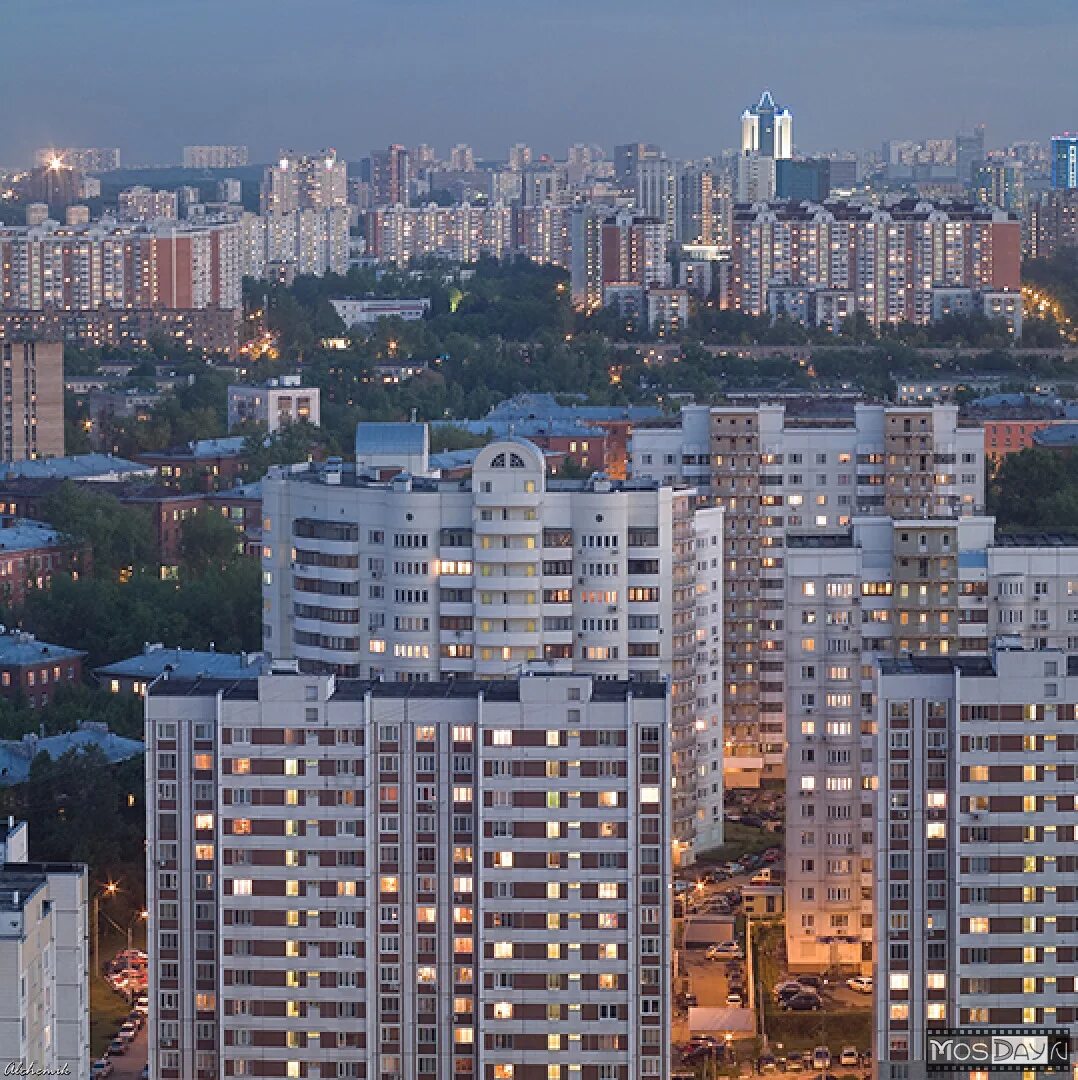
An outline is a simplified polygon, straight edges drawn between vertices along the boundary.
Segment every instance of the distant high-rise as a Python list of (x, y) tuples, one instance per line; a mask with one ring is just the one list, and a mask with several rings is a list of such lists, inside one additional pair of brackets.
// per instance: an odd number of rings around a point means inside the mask
[(972, 186), (978, 201), (1010, 211), (1017, 211), (1022, 208), (1024, 190), (1023, 173), (1021, 165), (1013, 163), (997, 162), (980, 162), (974, 168)]
[(787, 159), (776, 162), (776, 194), (779, 198), (800, 201), (820, 202), (828, 197), (831, 187), (831, 161), (825, 158), (799, 160)]
[(985, 127), (983, 124), (975, 127), (972, 134), (956, 134), (955, 145), (956, 174), (959, 183), (968, 186), (972, 183), (974, 170), (977, 165), (985, 160)]
[(347, 206), (347, 163), (338, 159), (335, 150), (329, 149), (316, 156), (298, 156), (290, 152), (284, 152), (277, 163), (266, 168), (261, 193), (261, 206), (263, 213), (288, 213), (302, 209), (324, 210)]
[(248, 147), (244, 145), (195, 145), (183, 147), (183, 168), (200, 169), (218, 169), (242, 167), (248, 164)]
[(741, 116), (742, 136), (742, 152), (748, 154), (753, 153), (776, 159), (786, 159), (793, 156), (792, 113), (786, 108), (776, 104), (770, 91), (765, 90), (758, 104), (745, 110)]
[(645, 161), (661, 158), (661, 150), (657, 145), (648, 143), (632, 143), (615, 146), (614, 153), (615, 177), (620, 184), (629, 185), (635, 184), (638, 166)]
[(679, 234), (679, 187), (680, 167), (678, 162), (665, 158), (648, 159), (639, 162), (636, 174), (636, 196), (638, 209), (645, 216), (657, 219), (666, 226), (668, 238), (675, 239)]
[(518, 143), (511, 146), (508, 153), (508, 166), (510, 170), (521, 170), (533, 160), (533, 153), (531, 147), (522, 143)]
[(1054, 136), (1051, 141), (1051, 184), (1053, 189), (1060, 190), (1078, 189), (1078, 135), (1065, 134), (1058, 136)]
[(449, 165), (451, 171), (466, 172), (472, 172), (475, 168), (475, 162), (474, 151), (470, 145), (461, 143), (455, 146), (450, 150)]
[(71, 148), (48, 147), (38, 149), (35, 153), (35, 166), (61, 165), (86, 173), (97, 173), (118, 170), (120, 166), (120, 152), (118, 148), (99, 147)]
[(150, 222), (163, 219), (178, 219), (178, 199), (176, 191), (154, 190), (147, 186), (137, 185), (121, 192), (118, 197), (118, 212), (119, 220), (127, 222)]
[(411, 174), (411, 163), (407, 149), (401, 144), (391, 144), (386, 150), (373, 153), (370, 158), (370, 178), (372, 198), (375, 205), (408, 205)]
[(0, 414), (0, 461), (9, 462), (63, 456), (65, 443), (64, 416), (63, 345), (58, 343), (4, 340), (0, 335), (0, 364), (5, 380), (5, 398)]

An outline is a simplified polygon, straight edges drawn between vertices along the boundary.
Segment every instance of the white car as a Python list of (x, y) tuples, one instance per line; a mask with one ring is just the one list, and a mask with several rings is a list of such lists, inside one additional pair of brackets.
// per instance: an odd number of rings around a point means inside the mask
[(873, 980), (871, 976), (857, 976), (848, 979), (846, 985), (852, 990), (856, 992), (868, 995), (872, 994), (873, 990)]
[(859, 1054), (856, 1048), (851, 1046), (845, 1046), (841, 1051), (839, 1058), (839, 1064), (845, 1066), (847, 1065), (858, 1066), (860, 1061)]
[(735, 942), (725, 942), (711, 945), (707, 949), (705, 954), (706, 958), (712, 960), (743, 959), (743, 952), (740, 946)]
[(830, 1050), (826, 1047), (816, 1047), (813, 1052), (813, 1069), (821, 1071), (830, 1068), (832, 1061)]

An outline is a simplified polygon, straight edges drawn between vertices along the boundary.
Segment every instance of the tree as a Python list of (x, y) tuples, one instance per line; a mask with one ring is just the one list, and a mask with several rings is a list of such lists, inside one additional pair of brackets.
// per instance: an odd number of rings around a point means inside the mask
[(211, 568), (224, 568), (239, 556), (238, 551), (239, 538), (233, 525), (222, 515), (205, 506), (202, 512), (190, 515), (183, 521), (181, 531), (181, 550), (184, 570), (196, 576)]

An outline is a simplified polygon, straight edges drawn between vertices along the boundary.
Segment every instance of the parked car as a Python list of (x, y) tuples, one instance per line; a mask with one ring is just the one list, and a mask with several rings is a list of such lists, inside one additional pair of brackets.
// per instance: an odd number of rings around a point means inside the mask
[(813, 1069), (822, 1070), (829, 1068), (832, 1063), (831, 1055), (829, 1049), (825, 1047), (820, 1046), (815, 1048), (812, 1054), (813, 1064)]
[(114, 1069), (114, 1065), (108, 1057), (102, 1057), (92, 1063), (91, 1070), (91, 1080), (102, 1080), (112, 1075)]
[(770, 1073), (778, 1071), (778, 1065), (775, 1057), (766, 1054), (760, 1056), (757, 1062), (757, 1071), (762, 1074), (765, 1073)]
[(818, 993), (826, 985), (826, 981), (823, 977), (814, 975), (799, 975), (796, 980), (804, 987), (810, 988)]
[(682, 1056), (682, 1064), (693, 1065), (706, 1061), (722, 1061), (725, 1055), (722, 1045), (707, 1045), (698, 1045)]
[(788, 998), (804, 992), (804, 987), (798, 982), (791, 980), (786, 980), (777, 985), (774, 989), (775, 998), (780, 1001), (784, 998)]
[(822, 1007), (821, 999), (814, 993), (807, 990), (781, 1000), (780, 1005), (785, 1011), (820, 1011)]
[(860, 1064), (860, 1057), (856, 1048), (852, 1046), (846, 1046), (841, 1050), (839, 1058), (839, 1064), (844, 1066), (848, 1065), (857, 1066)]
[(107, 1049), (109, 1056), (119, 1056), (125, 1054), (127, 1049), (127, 1043), (120, 1038), (116, 1037), (111, 1040)]
[(855, 976), (847, 980), (846, 984), (848, 988), (862, 994), (870, 995), (873, 991), (873, 980), (871, 976)]
[(803, 1072), (805, 1067), (801, 1058), (795, 1055), (790, 1057), (786, 1062), (785, 1071), (791, 1073), (798, 1073)]
[(726, 998), (726, 1006), (741, 1008), (744, 1002), (742, 992), (738, 989), (731, 987)]
[(739, 960), (743, 958), (743, 952), (739, 944), (735, 942), (715, 943), (707, 948), (705, 955), (708, 959), (715, 960), (737, 959)]

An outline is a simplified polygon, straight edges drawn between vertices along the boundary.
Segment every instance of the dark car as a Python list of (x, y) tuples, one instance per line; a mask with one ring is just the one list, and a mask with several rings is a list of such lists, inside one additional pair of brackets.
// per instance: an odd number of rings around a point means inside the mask
[(811, 975), (801, 975), (796, 977), (798, 982), (803, 986), (810, 988), (818, 992), (825, 986), (826, 980), (819, 976)]
[(682, 1056), (682, 1063), (694, 1065), (706, 1061), (722, 1062), (725, 1057), (725, 1048), (720, 1044), (702, 1044), (694, 1047)]
[(784, 999), (780, 999), (780, 1006), (784, 1009), (790, 1011), (820, 1011), (822, 1007), (821, 1000), (817, 994), (806, 991)]

